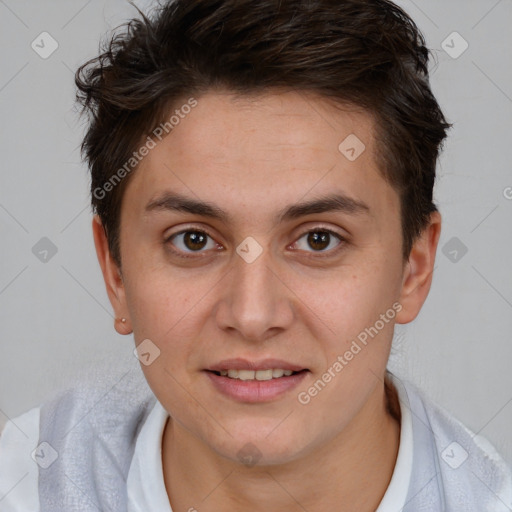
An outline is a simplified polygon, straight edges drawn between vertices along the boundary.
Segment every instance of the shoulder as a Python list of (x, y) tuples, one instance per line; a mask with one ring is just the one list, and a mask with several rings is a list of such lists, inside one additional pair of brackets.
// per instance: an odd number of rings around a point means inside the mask
[(91, 370), (89, 374), (78, 379), (73, 386), (61, 390), (40, 406), (40, 429), (42, 434), (51, 438), (62, 437), (73, 438), (74, 434), (95, 436), (95, 434), (119, 431), (127, 423), (137, 423), (141, 418), (145, 417), (156, 399), (148, 385), (137, 361), (128, 367), (122, 366), (115, 368)]
[[(39, 497), (42, 508), (72, 511), (89, 510), (88, 499), (92, 499), (103, 510), (124, 510), (126, 500), (126, 479), (140, 431), (153, 407), (156, 400), (144, 377), (137, 360), (133, 357), (134, 362), (128, 369), (119, 367), (99, 372), (97, 378), (80, 379), (73, 387), (65, 390), (41, 407), (39, 436), (59, 455), (54, 464), (39, 474)], [(81, 490), (77, 489), (73, 482), (81, 481)]]
[(3, 512), (35, 512), (39, 510), (38, 491), (38, 464), (44, 463), (45, 458), (52, 455), (38, 448), (40, 408), (36, 407), (4, 423), (0, 437), (0, 494)]
[[(469, 466), (485, 466), (489, 468), (494, 468), (496, 472), (501, 473), (505, 476), (511, 477), (511, 468), (497, 451), (495, 447), (484, 436), (476, 434), (451, 413), (428, 397), (425, 393), (408, 385), (408, 389), (419, 396), (424, 404), (428, 419), (438, 446), (443, 449), (441, 455), (443, 459), (448, 461), (453, 454), (458, 459), (447, 466), (452, 467), (469, 461)], [(465, 450), (460, 450), (457, 444)]]
[(42, 404), (7, 422), (3, 427), (0, 437), (0, 509), (4, 512), (37, 512), (46, 506), (58, 510), (86, 510), (87, 505), (66, 476), (72, 475), (74, 481), (81, 480), (90, 493), (98, 493), (98, 500), (103, 499), (107, 510), (123, 499), (123, 483), (138, 434), (156, 399), (149, 388), (136, 359), (132, 358), (136, 364), (98, 369), (87, 376), (80, 376), (72, 386), (57, 391)]
[(404, 382), (408, 397), (416, 409), (413, 413), (423, 418), (425, 424), (415, 430), (414, 435), (426, 439), (425, 431), (428, 432), (429, 441), (434, 451), (440, 486), (444, 491), (446, 503), (455, 506), (467, 503), (482, 510), (509, 510), (512, 505), (512, 468), (505, 461), (490, 442), (485, 437), (475, 434), (453, 415), (445, 409), (431, 400), (425, 393), (409, 382)]

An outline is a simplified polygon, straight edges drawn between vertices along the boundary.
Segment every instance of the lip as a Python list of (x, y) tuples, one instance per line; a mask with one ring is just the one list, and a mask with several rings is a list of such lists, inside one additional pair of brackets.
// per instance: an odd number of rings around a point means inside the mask
[[(251, 361), (241, 358), (234, 358), (220, 361), (220, 362), (206, 369), (212, 372), (232, 369), (241, 370), (252, 370), (254, 371), (270, 369), (279, 369), (288, 370), (296, 372), (299, 372), (303, 370), (307, 370), (307, 368), (278, 359), (267, 359), (256, 361)], [(269, 382), (267, 381), (259, 381), (262, 382)]]
[(221, 376), (211, 371), (205, 371), (205, 373), (212, 383), (215, 389), (227, 397), (236, 401), (246, 403), (256, 403), (269, 402), (280, 398), (288, 392), (296, 388), (310, 371), (304, 371), (291, 375), (265, 381), (259, 381), (255, 380), (249, 381), (243, 381), (239, 379), (233, 379), (226, 376)]

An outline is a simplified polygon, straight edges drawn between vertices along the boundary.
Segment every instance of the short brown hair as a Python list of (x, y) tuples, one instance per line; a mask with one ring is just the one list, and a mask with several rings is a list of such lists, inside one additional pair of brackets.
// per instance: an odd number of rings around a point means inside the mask
[(371, 112), (376, 124), (376, 144), (381, 174), (399, 193), (403, 236), (402, 250), (404, 259), (408, 258), (413, 242), (426, 226), (431, 212), (437, 209), (432, 200), (438, 154), (451, 124), (447, 123), (430, 88), (428, 66), (430, 53), (417, 26), (402, 9), (386, 0), (173, 0), (154, 10), (151, 17), (143, 14), (120, 27), (102, 49), (100, 55), (81, 66), (76, 73), (77, 99), (89, 114), (90, 122), (81, 147), (91, 171), (92, 207), (102, 221), (113, 257), (120, 267), (119, 226), (121, 203), (128, 175), (104, 195), (97, 193), (130, 158), (140, 143), (165, 117), (178, 98), (201, 95), (215, 88), (223, 88), (241, 95), (259, 93), (275, 88), (312, 92), (342, 104), (350, 103)]

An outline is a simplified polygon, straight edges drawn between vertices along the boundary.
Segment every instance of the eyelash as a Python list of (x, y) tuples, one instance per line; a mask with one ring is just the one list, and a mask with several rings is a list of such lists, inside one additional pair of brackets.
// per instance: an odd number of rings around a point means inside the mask
[[(313, 254), (315, 258), (330, 257), (335, 255), (346, 245), (347, 241), (342, 235), (328, 228), (321, 226), (317, 226), (314, 228), (306, 231), (300, 235), (292, 245), (293, 245), (305, 236), (311, 233), (326, 233), (337, 238), (340, 243), (334, 248), (327, 251), (305, 251)], [(173, 244), (171, 243), (173, 238), (186, 233), (198, 233), (206, 235), (214, 241), (214, 238), (208, 231), (203, 228), (199, 229), (195, 229), (191, 227), (180, 231), (171, 235), (165, 239), (164, 244), (172, 246)], [(179, 257), (189, 259), (199, 257), (197, 256), (208, 251), (195, 251), (185, 252), (171, 248), (172, 252)]]

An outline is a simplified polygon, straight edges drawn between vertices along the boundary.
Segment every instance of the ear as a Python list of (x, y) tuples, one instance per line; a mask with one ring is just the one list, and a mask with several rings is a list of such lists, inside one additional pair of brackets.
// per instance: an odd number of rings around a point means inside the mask
[(408, 260), (404, 268), (402, 287), (399, 301), (402, 306), (402, 310), (397, 314), (396, 319), (397, 323), (402, 324), (408, 323), (415, 319), (419, 312), (427, 297), (431, 287), (435, 257), (441, 230), (441, 217), (440, 213), (436, 211), (431, 214), (429, 224), (423, 231), (414, 243)]
[[(92, 223), (92, 227), (95, 246), (98, 259), (102, 272), (108, 296), (115, 313), (115, 329), (120, 334), (129, 334), (132, 332), (130, 320), (126, 303), (125, 290), (121, 272), (119, 268), (112, 257), (104, 228), (98, 215), (94, 215)], [(125, 318), (126, 322), (122, 322), (121, 318)]]

